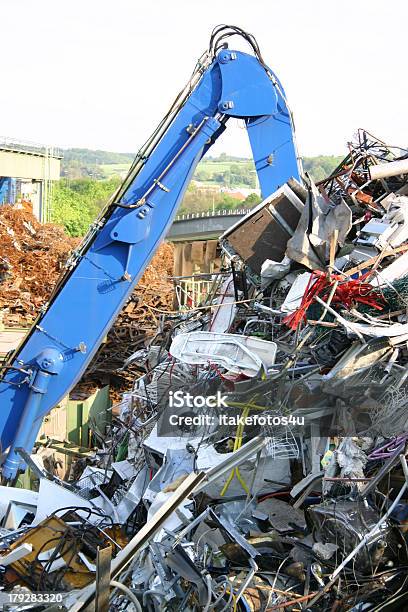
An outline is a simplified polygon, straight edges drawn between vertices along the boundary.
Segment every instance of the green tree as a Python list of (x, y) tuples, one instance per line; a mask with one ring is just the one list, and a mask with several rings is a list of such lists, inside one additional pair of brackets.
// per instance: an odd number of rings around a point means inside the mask
[(243, 203), (244, 206), (248, 208), (252, 208), (258, 204), (262, 201), (262, 199), (259, 195), (255, 193), (251, 193), (251, 194), (247, 196)]
[(307, 157), (303, 158), (303, 165), (304, 169), (310, 174), (314, 181), (318, 182), (322, 180), (331, 174), (336, 167), (340, 164), (343, 158), (342, 156), (318, 156), (314, 157)]
[(115, 177), (107, 181), (98, 181), (87, 178), (83, 178), (74, 180), (62, 179), (55, 185), (53, 196), (52, 217), (53, 222), (64, 226), (68, 234), (72, 236), (81, 236), (85, 235), (90, 225), (97, 216), (100, 211), (120, 184), (120, 179)]

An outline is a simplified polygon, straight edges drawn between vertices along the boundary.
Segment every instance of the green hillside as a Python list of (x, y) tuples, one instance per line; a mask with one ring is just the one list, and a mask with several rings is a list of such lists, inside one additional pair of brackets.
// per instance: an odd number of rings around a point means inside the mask
[(102, 180), (110, 177), (115, 174), (119, 175), (129, 168), (134, 158), (134, 154), (130, 153), (123, 153), (77, 148), (63, 149), (63, 157), (61, 167), (61, 175), (66, 178), (75, 179), (86, 177), (90, 177), (98, 180)]
[[(119, 153), (100, 150), (95, 150), (76, 148), (64, 149), (61, 173), (63, 177), (74, 179), (88, 177), (98, 180), (110, 179), (115, 176), (122, 176), (127, 173), (135, 155), (131, 153)], [(193, 178), (201, 184), (211, 186), (257, 188), (257, 181), (254, 164), (251, 159), (241, 158), (222, 154), (218, 157), (207, 157), (199, 163)], [(326, 176), (340, 163), (342, 156), (318, 156), (303, 158), (304, 169), (317, 181), (321, 180)]]

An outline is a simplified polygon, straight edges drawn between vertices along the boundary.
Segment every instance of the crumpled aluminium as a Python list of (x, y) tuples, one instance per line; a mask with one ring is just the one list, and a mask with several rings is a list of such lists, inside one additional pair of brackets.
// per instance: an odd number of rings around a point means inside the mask
[(337, 236), (336, 241), (339, 245), (343, 245), (351, 227), (352, 215), (350, 208), (342, 199), (335, 207), (321, 195), (313, 181), (309, 177), (309, 185), (307, 201), (303, 209), (299, 223), (294, 234), (287, 244), (286, 255), (291, 259), (305, 266), (311, 270), (326, 270), (327, 261), (329, 256), (330, 243), (334, 236)]

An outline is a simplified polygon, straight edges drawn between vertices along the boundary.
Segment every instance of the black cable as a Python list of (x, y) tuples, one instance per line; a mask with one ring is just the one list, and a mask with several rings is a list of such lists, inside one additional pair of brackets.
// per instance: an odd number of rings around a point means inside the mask
[(53, 512), (50, 516), (56, 516), (58, 512), (71, 511), (77, 512), (78, 510), (83, 511), (88, 513), (86, 520), (79, 516), (79, 519), (89, 521), (89, 517), (93, 514), (100, 516), (101, 518), (108, 519), (113, 527), (114, 522), (111, 516), (104, 513), (99, 509), (95, 508), (90, 508), (87, 506), (69, 506), (67, 507), (63, 507), (58, 509)]
[(239, 27), (230, 25), (221, 24), (216, 26), (212, 32), (209, 45), (209, 52), (213, 58), (218, 50), (222, 47), (221, 42), (226, 39), (234, 35), (238, 35), (245, 39), (247, 43), (251, 46), (256, 56), (265, 69), (268, 69), (262, 57), (259, 46), (254, 35), (251, 34)]

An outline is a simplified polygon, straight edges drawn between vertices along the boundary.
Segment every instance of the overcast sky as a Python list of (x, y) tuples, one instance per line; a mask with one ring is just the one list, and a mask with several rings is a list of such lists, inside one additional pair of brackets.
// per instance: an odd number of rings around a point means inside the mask
[[(408, 99), (407, 46), (408, 2), (403, 0), (235, 0), (227, 2), (219, 0), (0, 0), (1, 17), (0, 58), (1, 73), (0, 135), (59, 145), (135, 152), (154, 129), (176, 94), (186, 82), (198, 57), (207, 46), (211, 28), (220, 23), (239, 25), (256, 36), (265, 60), (282, 81), (295, 119), (299, 147), (301, 155), (342, 154), (355, 129), (363, 126), (391, 144), (406, 146), (408, 141), (407, 103)], [(212, 155), (224, 151), (241, 155), (249, 154), (245, 132), (236, 125), (212, 150)]]

